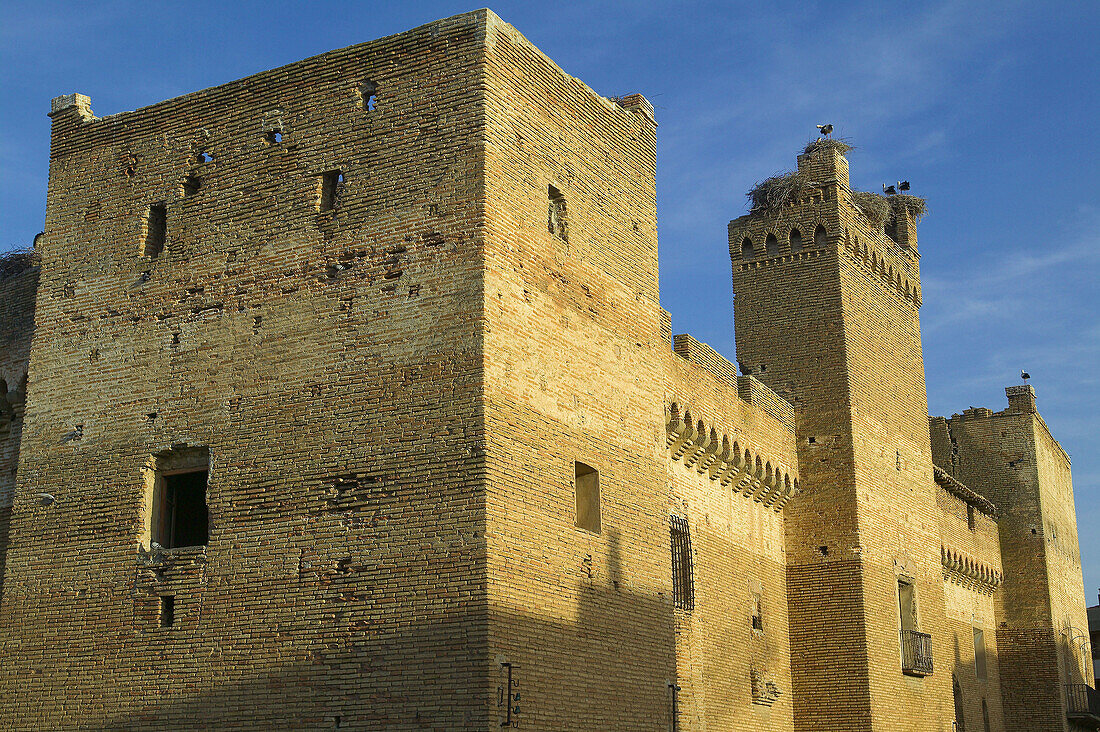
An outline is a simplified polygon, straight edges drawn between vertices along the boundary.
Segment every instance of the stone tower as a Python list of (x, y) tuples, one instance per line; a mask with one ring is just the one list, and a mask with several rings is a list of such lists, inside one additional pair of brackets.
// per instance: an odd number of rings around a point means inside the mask
[(1006, 730), (1063, 731), (1084, 700), (1084, 686), (1094, 686), (1089, 652), (1088, 631), (1069, 458), (1050, 432), (1036, 408), (1035, 392), (1030, 385), (1007, 387), (1008, 408), (997, 413), (985, 408), (971, 408), (948, 419), (937, 417), (931, 420), (933, 453), (936, 464), (993, 501), (1000, 508), (999, 525), (1002, 563), (1005, 575), (1003, 593), (999, 592), (997, 634)]
[(742, 371), (754, 375), (794, 404), (799, 413), (798, 449), (803, 493), (786, 508), (788, 583), (796, 730), (950, 730), (950, 674), (934, 668), (935, 661), (948, 659), (948, 648), (937, 626), (944, 613), (932, 464), (926, 426), (927, 405), (919, 326), (920, 287), (915, 222), (906, 197), (887, 198), (850, 190), (846, 146), (832, 140), (813, 144), (798, 159), (798, 171), (764, 183), (755, 210), (728, 225), (735, 301), (736, 349)]

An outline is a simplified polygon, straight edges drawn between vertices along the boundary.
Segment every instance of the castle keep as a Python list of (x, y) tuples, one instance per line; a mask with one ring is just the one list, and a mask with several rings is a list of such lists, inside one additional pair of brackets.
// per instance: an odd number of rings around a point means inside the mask
[(3, 273), (0, 295), (0, 728), (146, 730), (747, 730), (1046, 731), (1099, 728), (1068, 459), (1039, 416), (1031, 386), (1009, 386), (1007, 408), (928, 418), (919, 323), (918, 199), (852, 192), (842, 143), (810, 144), (781, 189), (729, 225), (738, 367), (689, 335), (675, 335), (659, 299), (655, 192), (656, 120), (644, 97), (604, 98), (566, 74), (508, 24), (483, 9), (140, 109), (99, 119), (80, 93), (54, 99), (47, 215), (35, 265)]

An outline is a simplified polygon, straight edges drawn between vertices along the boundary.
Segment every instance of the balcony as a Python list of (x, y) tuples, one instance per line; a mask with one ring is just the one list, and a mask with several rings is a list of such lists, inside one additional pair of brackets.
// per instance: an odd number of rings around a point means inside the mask
[(905, 674), (922, 677), (933, 673), (933, 663), (931, 638), (929, 634), (911, 630), (901, 630), (902, 658), (902, 669)]
[(1095, 729), (1100, 729), (1100, 692), (1085, 684), (1066, 684), (1067, 719), (1088, 728)]

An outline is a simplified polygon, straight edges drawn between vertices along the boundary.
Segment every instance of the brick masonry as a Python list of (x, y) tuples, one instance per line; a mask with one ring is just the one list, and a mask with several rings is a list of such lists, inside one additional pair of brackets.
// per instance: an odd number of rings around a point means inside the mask
[[(1024, 393), (1011, 390), (1009, 412), (928, 419), (918, 318), (920, 294), (915, 222), (904, 215), (889, 234), (854, 205), (845, 157), (827, 148), (798, 158), (812, 186), (785, 208), (730, 222), (739, 368), (687, 333), (675, 336), (658, 297), (654, 110), (640, 94), (606, 99), (563, 71), (491, 11), (479, 10), (138, 110), (97, 119), (81, 94), (55, 98), (46, 230), (37, 247), (42, 265), (0, 281), (0, 373), (10, 407), (0, 428), (0, 728), (22, 729), (705, 730), (950, 730), (958, 706), (969, 729), (1066, 729), (1060, 684), (1078, 682), (1066, 651), (1084, 612), (1068, 462)], [(198, 466), (208, 469), (209, 540), (203, 547), (153, 547), (151, 524), (168, 476)], [(919, 630), (930, 635), (934, 669), (903, 670), (898, 579), (914, 585)], [(674, 598), (670, 519), (686, 529), (679, 558), (693, 599)], [(599, 525), (580, 520), (578, 492), (596, 484)], [(985, 674), (975, 666), (975, 628), (985, 635)], [(758, 240), (754, 256), (742, 256), (743, 237)]]

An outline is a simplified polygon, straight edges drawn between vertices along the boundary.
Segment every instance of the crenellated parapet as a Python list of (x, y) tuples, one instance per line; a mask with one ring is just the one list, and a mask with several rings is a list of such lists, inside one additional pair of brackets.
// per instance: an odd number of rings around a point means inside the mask
[(732, 439), (712, 425), (697, 417), (674, 401), (665, 406), (666, 428), (666, 446), (673, 460), (682, 462), (685, 468), (694, 469), (697, 473), (777, 511), (781, 511), (786, 504), (799, 490), (798, 476), (775, 460), (752, 448), (741, 438)]
[(1003, 571), (997, 568), (973, 558), (956, 549), (941, 545), (941, 561), (944, 579), (981, 593), (991, 594), (1002, 584), (1004, 577)]
[(887, 291), (916, 308), (921, 304), (917, 244), (916, 222), (925, 210), (924, 200), (907, 194), (883, 195), (850, 189), (848, 166), (843, 154), (849, 147), (832, 139), (812, 144), (799, 156), (797, 169), (762, 181), (748, 193), (754, 204), (749, 214), (731, 221), (728, 228), (730, 253), (735, 271), (745, 272), (777, 266), (796, 264), (819, 257), (828, 251), (838, 251), (874, 278), (882, 281)]

